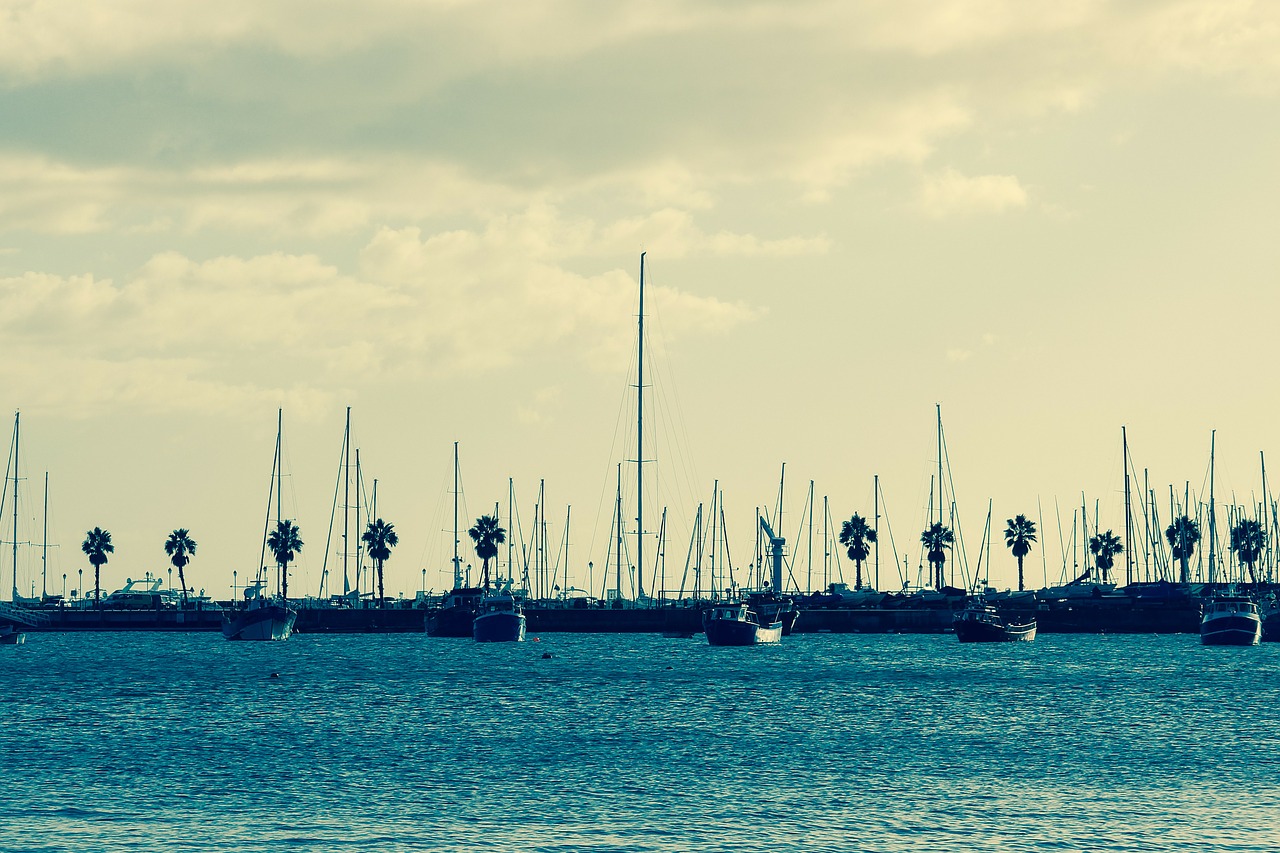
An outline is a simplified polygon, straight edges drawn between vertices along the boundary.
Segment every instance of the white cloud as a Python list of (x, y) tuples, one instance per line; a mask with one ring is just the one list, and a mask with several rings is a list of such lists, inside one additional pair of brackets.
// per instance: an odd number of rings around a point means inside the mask
[(931, 217), (942, 217), (975, 213), (999, 213), (1010, 209), (1026, 207), (1028, 199), (1026, 192), (1014, 176), (998, 175), (967, 176), (950, 169), (939, 174), (927, 176), (923, 179), (920, 189), (919, 205), (922, 212)]
[[(12, 354), (0, 366), (0, 379), (20, 398), (79, 415), (122, 402), (138, 409), (212, 411), (291, 400), (291, 408), (316, 411), (345, 390), (368, 383), (397, 385), (439, 374), (482, 376), (536, 353), (581, 369), (613, 370), (625, 362), (634, 314), (635, 286), (630, 275), (619, 270), (585, 277), (555, 263), (559, 224), (552, 211), (494, 222), (484, 233), (461, 230), (425, 235), (417, 228), (380, 229), (361, 252), (359, 274), (346, 274), (315, 256), (278, 253), (248, 258), (220, 257), (201, 262), (173, 252), (159, 254), (123, 280), (32, 273), (0, 280), (0, 297), (6, 306), (0, 327)], [(650, 291), (670, 335), (716, 334), (752, 320), (759, 312), (747, 306), (658, 286)], [(550, 398), (541, 395), (532, 411), (545, 409)]]

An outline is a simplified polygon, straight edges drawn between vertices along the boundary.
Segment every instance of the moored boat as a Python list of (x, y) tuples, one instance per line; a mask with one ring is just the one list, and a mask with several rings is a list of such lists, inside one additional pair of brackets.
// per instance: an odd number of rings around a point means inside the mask
[(439, 607), (427, 611), (425, 618), (425, 630), (428, 635), (434, 637), (452, 637), (459, 638), (473, 636), (473, 625), (482, 595), (482, 589), (478, 587), (456, 587), (444, 598)]
[(477, 613), (472, 624), (473, 639), (478, 642), (517, 642), (525, 640), (526, 620), (521, 603), (508, 586), (491, 593), (486, 594), (480, 598)]
[(263, 594), (265, 582), (258, 582), (245, 589), (243, 607), (230, 611), (224, 611), (221, 631), (227, 640), (286, 641), (291, 635), (299, 613), (279, 597), (268, 597)]
[(1233, 595), (1220, 595), (1212, 598), (1204, 605), (1200, 628), (1202, 644), (1209, 645), (1252, 646), (1259, 642), (1262, 632), (1262, 622), (1256, 604), (1248, 597)]
[(1280, 642), (1280, 600), (1274, 593), (1260, 609), (1260, 617), (1262, 621), (1261, 642)]
[(1037, 623), (1034, 617), (1027, 619), (1008, 619), (1001, 615), (998, 609), (978, 595), (964, 609), (956, 613), (953, 623), (954, 632), (960, 642), (994, 642), (1033, 641), (1036, 635)]
[(703, 612), (703, 629), (711, 646), (746, 646), (781, 642), (783, 631), (783, 621), (776, 619), (764, 623), (755, 611), (751, 610), (745, 601), (716, 603)]
[(6, 644), (15, 645), (25, 643), (25, 632), (19, 630), (15, 625), (0, 625), (0, 644)]

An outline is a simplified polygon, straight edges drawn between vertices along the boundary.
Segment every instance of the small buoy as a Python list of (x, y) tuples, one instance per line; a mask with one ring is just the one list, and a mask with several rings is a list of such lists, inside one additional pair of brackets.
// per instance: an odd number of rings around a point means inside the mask
[(271, 673), (270, 678), (277, 679), (280, 677), (279, 673)]
[(668, 666), (664, 669), (668, 670), (672, 670), (673, 668), (672, 666)]
[(552, 659), (553, 657), (552, 653), (548, 652), (544, 652), (542, 656), (542, 659)]

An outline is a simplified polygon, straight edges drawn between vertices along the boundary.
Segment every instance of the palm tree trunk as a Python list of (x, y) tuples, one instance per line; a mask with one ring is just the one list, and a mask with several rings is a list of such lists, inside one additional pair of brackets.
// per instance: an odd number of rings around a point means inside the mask
[(280, 587), (282, 599), (287, 603), (287, 563), (279, 563), (280, 577)]
[(183, 566), (178, 567), (179, 572), (180, 584), (182, 588), (182, 605), (184, 610), (186, 609), (188, 601), (187, 600), (187, 590), (184, 577)]
[(378, 584), (379, 607), (385, 607), (384, 582), (383, 562), (380, 558), (377, 562)]
[(862, 584), (862, 561), (860, 560), (855, 561), (856, 569), (856, 574), (855, 589), (860, 589)]
[(482, 582), (483, 588), (487, 591), (489, 587), (489, 566), (488, 568), (489, 558), (485, 557), (482, 564)]
[(1185, 555), (1180, 558), (1181, 568), (1181, 584), (1189, 584), (1189, 576), (1188, 559)]
[(95, 606), (100, 606), (101, 601), (100, 590), (100, 564), (94, 564), (95, 596)]

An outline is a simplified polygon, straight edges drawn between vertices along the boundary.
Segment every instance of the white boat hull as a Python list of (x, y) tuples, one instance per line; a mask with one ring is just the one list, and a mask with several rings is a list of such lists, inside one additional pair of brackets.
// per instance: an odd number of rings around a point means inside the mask
[(222, 631), (225, 638), (229, 640), (270, 641), (282, 641), (290, 638), (297, 615), (297, 611), (277, 606), (268, 606), (235, 614), (229, 617), (224, 615)]

